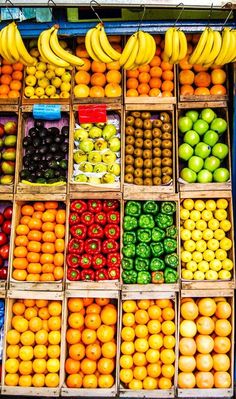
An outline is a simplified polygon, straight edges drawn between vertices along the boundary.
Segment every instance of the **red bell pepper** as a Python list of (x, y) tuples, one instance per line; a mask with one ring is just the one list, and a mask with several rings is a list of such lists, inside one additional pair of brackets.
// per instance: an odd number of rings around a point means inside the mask
[(7, 219), (9, 220), (5, 220), (3, 223), (1, 227), (2, 231), (3, 232), (8, 235), (11, 233), (11, 220)]
[(82, 270), (81, 273), (81, 280), (84, 281), (94, 281), (95, 279), (95, 274), (93, 270), (89, 270), (85, 269), (86, 270)]
[(5, 219), (2, 213), (0, 213), (0, 227), (2, 225)]
[(4, 267), (0, 269), (0, 280), (6, 280), (7, 278), (8, 271), (7, 267)]
[(118, 253), (112, 253), (114, 252), (107, 254), (107, 263), (108, 267), (119, 267), (120, 265), (121, 260), (120, 258), (120, 254)]
[(108, 211), (107, 218), (107, 222), (113, 224), (119, 224), (120, 222), (120, 213), (117, 211), (110, 211), (109, 213)]
[(106, 269), (104, 268), (100, 269), (95, 272), (95, 280), (97, 281), (108, 280), (108, 273)]
[(78, 212), (80, 214), (85, 211), (87, 210), (87, 205), (85, 201), (81, 200), (76, 200), (72, 201), (70, 206), (70, 210), (74, 212)]
[(115, 240), (111, 239), (106, 239), (108, 240), (103, 241), (102, 246), (102, 253), (107, 254), (113, 252), (117, 252), (119, 248), (119, 246), (117, 242)]
[(95, 255), (101, 252), (101, 241), (98, 239), (94, 239), (90, 238), (85, 241), (85, 252), (91, 255)]
[(79, 265), (79, 255), (74, 253), (70, 253), (72, 254), (68, 254), (66, 259), (67, 261), (67, 266), (70, 268), (77, 268)]
[(93, 224), (94, 222), (94, 214), (90, 212), (87, 211), (85, 212), (81, 215), (81, 223), (82, 223), (87, 226), (89, 226)]
[(87, 231), (87, 227), (80, 223), (70, 227), (70, 232), (72, 235), (74, 237), (78, 239), (85, 239), (86, 237)]
[(93, 268), (96, 270), (98, 270), (104, 267), (105, 265), (106, 267), (106, 259), (102, 254), (98, 254), (98, 255), (93, 256), (92, 263)]
[(87, 269), (91, 267), (92, 263), (92, 256), (88, 254), (85, 253), (80, 257), (79, 262), (79, 266), (83, 268), (83, 269)]
[(105, 225), (107, 222), (107, 217), (105, 213), (103, 212), (97, 212), (99, 213), (95, 214), (95, 220), (94, 218), (95, 223), (102, 224), (100, 225)]
[(12, 206), (9, 206), (5, 208), (3, 212), (3, 215), (5, 219), (7, 219), (11, 220), (12, 218), (12, 214), (13, 210)]
[(105, 228), (104, 229), (104, 233), (106, 237), (106, 238), (111, 239), (117, 240), (120, 236), (120, 227), (118, 225), (112, 224), (107, 224)]
[(120, 269), (116, 266), (111, 266), (113, 267), (109, 267), (108, 270), (108, 276), (110, 280), (116, 280), (120, 278)]
[(87, 203), (88, 205), (88, 211), (95, 213), (102, 211), (102, 201), (100, 200), (90, 199), (90, 201), (89, 199)]
[(71, 238), (68, 244), (68, 252), (70, 253), (79, 254), (83, 253), (84, 249), (84, 242), (83, 240), (79, 240), (75, 238)]
[(79, 217), (78, 213), (74, 212), (71, 212), (69, 216), (69, 225), (72, 226), (76, 224), (80, 223), (80, 215)]
[(7, 260), (9, 256), (9, 244), (5, 244), (7, 245), (3, 245), (0, 249), (0, 256), (5, 260)]
[(90, 226), (89, 225), (88, 231), (87, 233), (90, 238), (102, 238), (104, 234), (103, 232), (103, 228), (98, 224), (95, 224), (95, 223)]
[(104, 200), (103, 203), (103, 211), (106, 212), (110, 212), (108, 211), (119, 209), (119, 201), (117, 200)]
[(71, 281), (79, 281), (80, 279), (80, 271), (72, 268), (70, 269), (68, 269), (67, 272), (67, 279)]

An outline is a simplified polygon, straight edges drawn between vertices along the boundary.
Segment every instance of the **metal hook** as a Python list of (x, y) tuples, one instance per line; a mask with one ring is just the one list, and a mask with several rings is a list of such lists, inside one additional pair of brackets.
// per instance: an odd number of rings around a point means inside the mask
[[(57, 6), (57, 4), (53, 1), (55, 0), (48, 0), (48, 7), (50, 11), (52, 20), (53, 18), (53, 9), (52, 8), (53, 6)], [(52, 3), (52, 7), (51, 6), (50, 8), (50, 3)]]
[(91, 0), (90, 2), (90, 6), (92, 10), (102, 25), (103, 25), (103, 22), (96, 11), (95, 10), (92, 4), (94, 3), (96, 5), (100, 7), (102, 6), (95, 0)]
[(180, 11), (179, 15), (176, 20), (174, 24), (174, 28), (181, 17), (184, 11), (185, 7), (183, 3), (181, 3), (177, 5), (176, 8), (180, 7), (181, 6), (182, 6), (182, 10)]
[(146, 8), (145, 4), (141, 4), (140, 7), (143, 8), (143, 12), (139, 22), (138, 31), (139, 31), (145, 15), (146, 9)]
[(7, 4), (7, 3), (11, 3), (9, 4), (14, 7), (14, 4), (10, 1), (12, 0), (5, 0), (5, 6), (12, 19), (13, 22), (14, 20), (14, 19), (13, 15), (10, 10), (10, 9)]
[(210, 10), (208, 17), (208, 21), (207, 25), (209, 28), (209, 25), (211, 20), (213, 9), (213, 5), (214, 5), (212, 2)]
[(222, 26), (222, 30), (223, 28), (226, 24), (229, 19), (233, 13), (233, 3), (231, 2), (230, 2), (225, 5), (231, 5), (231, 11), (230, 9), (229, 13)]

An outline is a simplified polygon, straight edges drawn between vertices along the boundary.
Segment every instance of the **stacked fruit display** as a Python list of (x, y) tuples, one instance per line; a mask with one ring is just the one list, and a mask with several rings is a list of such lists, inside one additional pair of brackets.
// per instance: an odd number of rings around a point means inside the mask
[(67, 303), (68, 309), (68, 319), (67, 317), (68, 328), (66, 334), (66, 339), (68, 352), (65, 364), (66, 378), (66, 384), (68, 388), (111, 388), (114, 384), (115, 380), (114, 376), (116, 352), (117, 348), (116, 342), (117, 310), (116, 304), (113, 304), (112, 300), (105, 298), (69, 298)]
[(115, 200), (91, 200), (86, 201), (80, 200), (75, 200), (71, 202), (70, 209), (69, 223), (70, 229), (70, 236), (67, 253), (67, 279), (70, 281), (88, 281), (119, 280), (120, 274), (120, 247), (119, 243), (120, 239), (120, 209), (119, 201)]
[(4, 384), (8, 386), (35, 387), (45, 387), (54, 388), (59, 386), (60, 354), (61, 330), (61, 321), (62, 305), (60, 301), (50, 301), (42, 299), (16, 299), (13, 304), (9, 328), (6, 335), (6, 360), (4, 365), (5, 369), (5, 379)]
[(20, 211), (20, 217), (15, 230), (16, 234), (15, 236), (12, 269), (12, 278), (18, 281), (58, 281), (63, 279), (64, 270), (65, 226), (66, 213), (63, 204), (57, 202), (49, 201), (47, 202), (37, 202), (27, 203), (21, 206)]
[(179, 369), (178, 380), (178, 387), (182, 389), (187, 389), (198, 388), (202, 389), (219, 388), (231, 388), (231, 377), (230, 373), (231, 363), (230, 355), (231, 341), (231, 330), (232, 332), (231, 317), (232, 310), (229, 299), (223, 298), (203, 298), (199, 299), (187, 298), (183, 298), (181, 304), (180, 311), (181, 315), (180, 328), (179, 354), (178, 365)]
[(122, 264), (122, 278), (124, 284), (160, 284), (165, 283), (170, 284), (176, 283), (178, 279), (178, 270), (179, 261), (177, 253), (177, 243), (178, 231), (175, 222), (176, 202), (160, 202), (149, 200), (151, 201), (127, 201), (125, 205), (123, 225), (123, 246), (122, 251), (123, 255)]
[(16, 99), (20, 97), (21, 88), (22, 88), (23, 73), (23, 69), (24, 67), (22, 63), (18, 62), (11, 65), (5, 60), (3, 58), (2, 63), (0, 70), (0, 99), (3, 98)]
[(15, 116), (5, 116), (4, 114), (0, 116), (0, 157), (1, 161), (0, 166), (0, 185), (8, 185), (14, 183), (15, 166), (16, 154), (17, 132), (17, 120)]
[(123, 310), (121, 335), (122, 341), (121, 345), (120, 368), (120, 380), (126, 389), (137, 390), (171, 389), (173, 385), (173, 379), (175, 372), (175, 345), (176, 341), (175, 336), (176, 327), (175, 322), (175, 312), (173, 300), (167, 299), (158, 299), (154, 300), (144, 299), (138, 300), (125, 300), (122, 305)]
[(183, 141), (178, 150), (180, 159), (185, 162), (188, 162), (187, 167), (183, 167), (180, 172), (180, 176), (185, 182), (190, 183), (198, 182), (199, 183), (209, 183), (213, 181), (218, 183), (227, 182), (230, 177), (228, 166), (227, 158), (229, 151), (228, 144), (225, 144), (228, 125), (226, 120), (219, 116), (219, 112), (209, 108), (205, 108), (200, 113), (196, 110), (190, 110), (186, 112), (184, 116), (180, 116), (178, 122), (179, 132)]
[(145, 111), (141, 112), (137, 111), (131, 111), (126, 113), (125, 126), (125, 171), (124, 182), (130, 184), (155, 186), (163, 184), (170, 184), (173, 174), (173, 149), (172, 120), (170, 112), (151, 112)]
[(22, 181), (45, 184), (47, 183), (51, 184), (53, 183), (67, 181), (67, 157), (69, 144), (69, 135), (68, 118), (62, 118), (58, 123), (52, 122), (45, 122), (41, 120), (35, 120), (29, 117), (27, 120), (25, 131), (25, 136), (22, 143), (24, 150), (22, 170), (20, 172), (20, 177)]
[(11, 229), (12, 215), (12, 205), (7, 204), (1, 201), (0, 206), (0, 280), (5, 280), (7, 279), (8, 271), (8, 262), (9, 256), (10, 240)]
[(108, 123), (97, 123), (76, 124), (74, 134), (74, 151), (73, 155), (74, 165), (73, 180), (77, 183), (87, 183), (93, 185), (108, 184), (119, 185), (121, 168), (120, 167), (120, 150), (121, 146), (120, 135), (120, 117), (116, 114), (108, 114)]
[(229, 203), (227, 199), (218, 199), (200, 200), (185, 199), (182, 204), (180, 210), (180, 215), (181, 227), (180, 234), (182, 247), (181, 248), (182, 278), (189, 280), (231, 280), (234, 266), (231, 257), (232, 248), (231, 231), (231, 226), (229, 210)]

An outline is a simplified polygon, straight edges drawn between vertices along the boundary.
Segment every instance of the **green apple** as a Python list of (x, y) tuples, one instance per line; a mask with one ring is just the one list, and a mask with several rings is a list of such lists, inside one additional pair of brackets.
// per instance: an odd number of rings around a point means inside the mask
[(102, 135), (105, 140), (110, 140), (116, 133), (116, 127), (112, 124), (107, 124), (104, 128), (102, 132)]
[(110, 150), (114, 152), (118, 152), (120, 149), (121, 144), (120, 143), (120, 139), (116, 137), (111, 138), (108, 142), (108, 146)]
[(88, 180), (87, 176), (83, 174), (80, 174), (76, 176), (74, 180), (74, 181), (79, 182), (84, 182), (84, 183), (88, 181)]
[(75, 141), (79, 141), (80, 139), (80, 141), (84, 140), (88, 138), (88, 133), (85, 129), (79, 128), (80, 129), (75, 129), (74, 134), (74, 139)]
[(118, 176), (120, 175), (121, 167), (120, 169), (120, 164), (116, 163), (112, 163), (114, 164), (109, 164), (108, 167), (108, 169), (107, 169), (109, 173), (116, 175), (114, 176)]
[(75, 152), (73, 156), (74, 161), (78, 164), (82, 162), (88, 161), (87, 160), (87, 156), (83, 151), (79, 150)]
[(89, 137), (95, 139), (93, 138), (98, 138), (102, 136), (102, 129), (99, 128), (95, 126), (93, 127), (89, 130)]
[(197, 180), (197, 176), (196, 172), (195, 172), (192, 170), (188, 168), (184, 168), (181, 170), (180, 177), (188, 183), (193, 183)]
[(204, 135), (204, 133), (206, 133), (209, 129), (209, 125), (206, 121), (202, 119), (199, 119), (194, 123), (193, 128), (199, 135)]
[(103, 163), (99, 163), (95, 165), (93, 169), (93, 172), (96, 173), (102, 173), (107, 172), (107, 166)]
[(88, 160), (90, 163), (95, 164), (101, 162), (102, 158), (101, 154), (99, 153), (101, 152), (95, 151), (91, 151), (88, 156)]
[(110, 150), (106, 150), (106, 152), (102, 155), (102, 159), (104, 163), (109, 164), (111, 164), (115, 162), (116, 160), (116, 154)]
[(107, 147), (108, 146), (107, 141), (106, 141), (102, 138), (100, 138), (96, 140), (95, 145), (95, 150), (100, 151), (105, 150)]
[(91, 163), (89, 162), (83, 162), (82, 164), (81, 162), (79, 169), (82, 171), (86, 173), (89, 172), (93, 172), (93, 167)]
[(107, 184), (113, 184), (115, 181), (115, 176), (113, 174), (107, 173), (102, 177), (101, 182)]
[(199, 116), (199, 115), (198, 111), (194, 110), (190, 110), (186, 112), (185, 116), (189, 118), (194, 122), (196, 122)]
[(94, 147), (94, 143), (92, 139), (85, 139), (81, 141), (79, 145), (80, 150), (85, 151), (83, 152), (87, 153), (92, 151)]

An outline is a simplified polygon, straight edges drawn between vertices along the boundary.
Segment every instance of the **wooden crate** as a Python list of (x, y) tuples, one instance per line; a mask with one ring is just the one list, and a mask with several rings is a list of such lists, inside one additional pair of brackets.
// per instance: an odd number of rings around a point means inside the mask
[[(37, 195), (31, 194), (30, 199), (28, 194), (15, 195), (12, 220), (12, 230), (13, 232), (11, 236), (11, 248), (9, 260), (9, 290), (36, 291), (63, 291), (64, 278), (62, 280), (58, 281), (44, 282), (46, 281), (37, 281), (33, 282), (29, 281), (17, 281), (12, 277), (13, 267), (14, 251), (15, 247), (16, 227), (18, 226), (21, 216), (21, 206), (32, 201), (46, 201), (55, 200), (63, 202), (63, 200), (66, 206), (65, 195), (64, 199), (56, 198), (52, 193), (51, 197), (48, 195)], [(64, 275), (65, 277), (65, 270), (66, 248), (66, 239), (67, 235), (66, 224), (65, 226), (65, 233), (64, 266)], [(66, 221), (68, 218), (68, 210), (66, 207)]]
[[(228, 155), (225, 159), (223, 163), (230, 172), (230, 181), (223, 183), (211, 182), (213, 183), (183, 183), (180, 179), (180, 172), (182, 168), (187, 166), (187, 162), (182, 162), (178, 157), (178, 150), (179, 146), (182, 142), (179, 136), (178, 129), (178, 121), (179, 117), (183, 115), (187, 109), (181, 109), (177, 110), (176, 121), (176, 137), (177, 141), (176, 145), (177, 159), (177, 189), (179, 192), (190, 191), (204, 191), (220, 190), (224, 191), (227, 190), (231, 190), (232, 186), (231, 158), (230, 132), (228, 110), (226, 107), (222, 108), (218, 108), (216, 105), (216, 112), (218, 116), (224, 118), (227, 122), (227, 128), (226, 132), (222, 135), (224, 139), (224, 143), (228, 145), (229, 151)], [(195, 106), (195, 103), (188, 103), (188, 109), (200, 108), (197, 106)]]
[[(121, 265), (121, 279), (122, 295), (125, 293), (129, 295), (130, 292), (137, 292), (141, 294), (143, 292), (147, 294), (154, 291), (159, 293), (160, 292), (178, 292), (180, 288), (180, 263), (177, 269), (179, 276), (179, 281), (173, 284), (124, 284), (122, 278), (122, 263)], [(179, 222), (180, 218), (179, 217), (179, 198), (178, 194), (168, 195), (168, 196), (163, 194), (162, 197), (157, 197), (156, 195), (147, 193), (141, 196), (134, 197), (131, 199), (142, 201), (148, 200), (163, 201), (167, 200), (176, 202), (176, 207), (175, 224), (178, 230), (177, 245), (177, 253), (180, 259), (180, 238), (179, 233), (180, 229)], [(123, 201), (123, 204), (121, 216), (122, 221), (121, 228), (121, 252), (122, 254), (123, 242), (123, 226), (124, 210), (126, 201)]]
[[(63, 293), (55, 292), (37, 292), (27, 291), (17, 291), (13, 290), (9, 292), (8, 290), (6, 304), (7, 302), (6, 311), (5, 328), (4, 335), (6, 336), (7, 332), (11, 329), (12, 309), (14, 303), (16, 299), (36, 299), (57, 300), (62, 301), (62, 313), (61, 318), (62, 322), (61, 333), (61, 348), (63, 347), (63, 337), (65, 336), (64, 331), (64, 297)], [(5, 385), (5, 370), (4, 365), (7, 358), (6, 352), (7, 346), (6, 340), (4, 341), (3, 353), (2, 374), (1, 378), (2, 384), (1, 395), (18, 396), (23, 397), (21, 396), (54, 397), (59, 397), (60, 393), (60, 389), (62, 382), (63, 369), (64, 368), (60, 367), (59, 376), (59, 386), (55, 388), (43, 387), (39, 388), (33, 387), (9, 386)], [(64, 364), (63, 350), (61, 349), (60, 359), (60, 365)]]
[[(10, 262), (12, 250), (12, 241), (13, 229), (11, 229), (11, 233), (9, 239), (9, 255), (8, 260), (4, 261), (4, 266), (8, 265), (8, 272), (6, 280), (0, 280), (0, 297), (2, 297), (3, 292), (5, 297), (7, 287), (8, 285), (10, 273)], [(7, 206), (13, 205), (13, 195), (11, 196), (7, 194), (5, 194), (5, 198), (3, 193), (0, 197), (0, 211), (2, 214), (3, 209)], [(13, 224), (13, 214), (11, 223)]]
[[(74, 163), (73, 160), (74, 142), (73, 138), (74, 134), (75, 124), (78, 119), (78, 105), (75, 105), (71, 111), (70, 118), (70, 128), (71, 136), (69, 148), (69, 153), (68, 176), (68, 192), (72, 193), (89, 192), (104, 192), (108, 191), (110, 192), (121, 191), (121, 185), (122, 167), (123, 169), (122, 162), (122, 158), (121, 159), (121, 169), (120, 182), (113, 184), (106, 184), (92, 185), (88, 183), (83, 183), (85, 184), (78, 183), (73, 180), (73, 167)], [(120, 140), (122, 140), (122, 123), (123, 113), (121, 104), (113, 103), (115, 104), (107, 104), (107, 109), (108, 115), (115, 114), (119, 115), (120, 121), (119, 125), (120, 135)], [(122, 152), (121, 152), (120, 152), (122, 157)]]
[[(206, 200), (209, 199), (216, 199), (223, 198), (227, 199), (229, 205), (227, 210), (228, 214), (228, 218), (230, 221), (232, 226), (230, 231), (227, 236), (232, 240), (232, 247), (229, 252), (229, 259), (231, 259), (234, 265), (235, 263), (234, 228), (234, 223), (233, 202), (232, 195), (230, 191), (215, 191), (193, 192), (184, 192), (180, 194), (180, 206), (184, 199), (191, 198), (195, 200), (198, 199)], [(235, 285), (235, 269), (232, 269), (232, 280), (219, 280), (215, 281), (209, 280), (200, 281), (194, 280), (185, 280), (181, 278), (181, 288), (186, 290), (209, 289), (233, 289)]]
[[(31, 127), (33, 118), (33, 114), (32, 113), (33, 109), (32, 105), (22, 107), (22, 111), (21, 117), (19, 123), (19, 137), (17, 150), (16, 169), (15, 185), (17, 194), (51, 194), (49, 193), (58, 194), (66, 194), (67, 188), (67, 184), (66, 182), (59, 185), (55, 185), (45, 184), (39, 185), (35, 183), (33, 184), (25, 184), (21, 182), (20, 172), (23, 168), (23, 157), (24, 153), (23, 142), (24, 137), (27, 137), (27, 130)], [(52, 121), (45, 121), (46, 127), (59, 126), (62, 122), (65, 123), (68, 121), (68, 126), (70, 126), (70, 117), (69, 106), (65, 105), (61, 106), (62, 116), (60, 120)], [(68, 178), (68, 169), (67, 171), (67, 180)], [(67, 158), (68, 160), (68, 153)]]
[[(65, 281), (66, 289), (71, 290), (99, 290), (103, 289), (110, 290), (121, 290), (121, 285), (120, 281), (114, 280), (115, 281), (110, 280), (97, 282), (71, 281), (67, 279), (67, 261), (65, 264)], [(70, 238), (69, 227), (69, 222), (70, 204), (73, 199), (85, 199), (83, 200), (92, 199), (116, 199), (120, 201), (120, 214), (122, 214), (122, 196), (120, 192), (103, 192), (105, 193), (100, 192), (96, 193), (96, 192), (83, 192), (79, 193), (72, 193), (68, 196), (67, 203), (68, 216), (66, 222), (66, 231), (68, 232), (66, 242), (66, 249)], [(122, 228), (122, 219), (120, 216), (120, 231)], [(120, 236), (120, 256), (121, 254), (121, 234)]]
[[(156, 196), (171, 194), (175, 193), (176, 189), (175, 161), (175, 155), (176, 151), (175, 146), (175, 130), (174, 107), (172, 104), (160, 104), (156, 103), (152, 105), (148, 103), (143, 103), (131, 104), (126, 104), (125, 108), (122, 131), (122, 156), (123, 164), (122, 183), (123, 189), (124, 199), (133, 199), (135, 195), (139, 195), (141, 198), (143, 194), (147, 193), (158, 195)], [(125, 168), (125, 121), (128, 111), (150, 111), (154, 115), (160, 111), (168, 111), (171, 115), (172, 121), (172, 133), (173, 137), (172, 158), (173, 165), (172, 166), (173, 171), (173, 175), (171, 184), (155, 186), (150, 186), (130, 184), (124, 182)]]
[[(214, 289), (206, 291), (205, 289), (194, 290), (196, 291), (188, 290), (181, 290), (181, 298), (193, 298), (216, 297), (226, 297), (231, 305), (232, 309), (232, 314), (229, 319), (231, 323), (232, 327), (232, 331), (229, 337), (232, 343), (230, 353), (231, 363), (229, 372), (230, 372), (232, 384), (230, 388), (223, 389), (219, 388), (204, 389), (196, 388), (190, 389), (186, 389), (178, 388), (178, 360), (177, 362), (176, 383), (175, 383), (177, 390), (177, 397), (180, 398), (232, 398), (234, 391), (234, 327), (235, 319), (234, 314), (235, 310), (234, 303), (234, 290), (225, 289), (227, 290), (221, 289)], [(180, 307), (180, 301), (179, 299), (178, 314), (178, 320), (180, 325), (181, 320)], [(178, 332), (178, 345), (179, 347), (180, 336), (179, 329)], [(176, 357), (179, 359), (179, 352)]]
[[(160, 399), (169, 398), (175, 398), (175, 383), (177, 368), (178, 342), (177, 344), (178, 316), (178, 308), (177, 293), (171, 292), (159, 291), (154, 290), (146, 292), (140, 290), (140, 292), (122, 292), (121, 298), (120, 323), (120, 333), (122, 329), (122, 321), (123, 311), (122, 307), (123, 301), (128, 300), (154, 299), (170, 299), (174, 301), (175, 315), (175, 322), (176, 328), (175, 335), (176, 339), (175, 352), (176, 357), (174, 367), (175, 365), (175, 375), (173, 381), (173, 385), (171, 389), (167, 389), (163, 390), (159, 389), (151, 390), (147, 390), (143, 389), (139, 390), (132, 390), (125, 387), (123, 385), (120, 381), (119, 375), (120, 373), (120, 367), (118, 364), (118, 373), (119, 393), (120, 397), (129, 398), (162, 398)], [(120, 338), (119, 353), (119, 359), (122, 354), (120, 350), (121, 342)]]
[[(118, 376), (119, 354), (118, 350), (120, 339), (120, 332), (119, 328), (120, 322), (120, 296), (118, 290), (106, 290), (102, 289), (94, 291), (93, 289), (89, 289), (85, 290), (75, 291), (66, 290), (65, 293), (64, 316), (64, 334), (66, 334), (67, 324), (68, 309), (67, 308), (67, 302), (69, 298), (112, 298), (117, 305), (117, 311), (118, 315), (117, 322), (117, 329), (116, 338), (117, 346), (116, 367), (114, 377), (115, 382), (112, 388), (98, 388), (94, 389), (82, 388), (68, 388), (65, 383), (66, 377), (65, 369), (63, 367), (63, 376), (62, 378), (63, 384), (61, 388), (61, 397), (116, 397), (118, 392)], [(64, 335), (64, 359), (65, 361), (67, 357), (67, 352), (66, 335)]]

